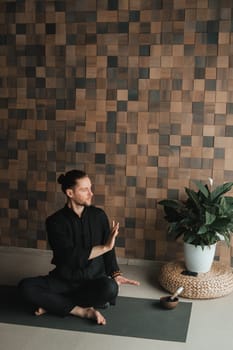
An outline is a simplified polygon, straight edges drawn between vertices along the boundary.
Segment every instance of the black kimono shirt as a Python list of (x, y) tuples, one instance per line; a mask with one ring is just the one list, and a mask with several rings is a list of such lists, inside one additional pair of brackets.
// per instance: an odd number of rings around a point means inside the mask
[(71, 209), (66, 204), (66, 206), (47, 218), (46, 221), (46, 226), (49, 243), (53, 252), (53, 257), (51, 263), (57, 267), (50, 274), (67, 281), (77, 283), (84, 280), (93, 279), (104, 275), (111, 276), (117, 271), (119, 271), (114, 248), (110, 251), (94, 259), (88, 260), (92, 247), (105, 244), (110, 233), (110, 229), (108, 219), (105, 213), (102, 209), (92, 206), (84, 208), (81, 218)]

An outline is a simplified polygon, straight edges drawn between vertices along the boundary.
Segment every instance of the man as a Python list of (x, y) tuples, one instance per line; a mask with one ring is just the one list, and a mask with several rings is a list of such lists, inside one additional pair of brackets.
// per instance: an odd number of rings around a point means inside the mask
[(63, 316), (70, 314), (79, 317), (94, 319), (98, 324), (105, 325), (106, 321), (102, 314), (96, 309), (109, 305), (114, 305), (118, 292), (118, 285), (127, 284), (140, 285), (137, 281), (127, 279), (122, 274), (117, 263), (114, 247), (120, 224), (113, 221), (112, 229), (110, 229), (107, 217), (103, 210), (91, 205), (93, 196), (91, 181), (84, 171), (72, 170), (59, 176), (58, 181), (67, 199), (66, 206), (47, 218), (46, 225), (49, 243), (53, 251), (52, 263), (56, 266), (48, 275), (23, 279), (18, 286), (23, 296), (34, 308), (36, 315), (41, 315), (47, 312)]

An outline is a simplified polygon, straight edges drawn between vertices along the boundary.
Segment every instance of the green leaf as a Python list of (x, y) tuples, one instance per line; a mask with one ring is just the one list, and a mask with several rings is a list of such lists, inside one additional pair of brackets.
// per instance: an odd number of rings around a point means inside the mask
[(199, 209), (201, 208), (199, 198), (196, 192), (190, 189), (186, 188), (185, 187), (185, 192), (186, 192), (190, 200), (194, 203), (198, 210)]
[(231, 233), (228, 232), (226, 233), (221, 234), (224, 236), (225, 241), (228, 246), (230, 246), (230, 241)]
[(227, 231), (232, 227), (233, 223), (231, 218), (222, 217), (217, 219), (216, 219), (211, 226), (211, 229), (214, 231), (218, 232), (222, 234), (222, 232), (226, 232)]
[(193, 244), (196, 240), (197, 235), (192, 233), (193, 232), (187, 231), (184, 235), (184, 242)]
[(169, 200), (162, 200), (157, 203), (165, 207), (168, 207), (176, 209), (183, 207), (182, 203), (179, 201), (175, 200), (171, 200), (167, 199)]
[(226, 193), (231, 190), (231, 189), (233, 186), (233, 182), (230, 182), (226, 183), (217, 187), (211, 194), (211, 200), (214, 201), (219, 198), (219, 197), (225, 193)]
[(203, 226), (200, 227), (197, 233), (199, 235), (206, 233), (208, 231), (207, 227), (203, 225)]
[(208, 226), (209, 225), (215, 221), (216, 217), (216, 215), (207, 211), (206, 210), (205, 217), (205, 222)]
[(202, 194), (207, 198), (209, 197), (209, 193), (210, 193), (208, 188), (205, 184), (204, 186), (202, 182), (197, 180), (193, 180), (193, 181)]

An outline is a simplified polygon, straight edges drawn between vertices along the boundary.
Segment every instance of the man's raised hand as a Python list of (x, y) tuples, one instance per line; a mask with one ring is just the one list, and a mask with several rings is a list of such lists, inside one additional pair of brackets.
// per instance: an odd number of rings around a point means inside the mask
[(115, 220), (113, 220), (111, 233), (110, 234), (108, 239), (105, 245), (108, 250), (114, 249), (113, 248), (115, 245), (115, 241), (117, 236), (119, 232), (119, 222), (115, 222)]

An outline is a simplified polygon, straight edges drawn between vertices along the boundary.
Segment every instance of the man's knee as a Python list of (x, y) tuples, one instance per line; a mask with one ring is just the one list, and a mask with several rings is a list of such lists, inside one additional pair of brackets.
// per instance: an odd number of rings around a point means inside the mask
[(109, 278), (105, 278), (103, 281), (102, 287), (104, 292), (108, 297), (109, 300), (112, 300), (116, 298), (118, 294), (118, 289), (119, 289), (118, 285), (114, 279)]
[(27, 297), (29, 293), (29, 292), (31, 289), (33, 284), (32, 283), (31, 278), (26, 278), (22, 280), (21, 280), (18, 285), (18, 288), (20, 292), (23, 297)]
[(22, 296), (27, 299), (32, 297), (41, 287), (41, 284), (42, 282), (40, 277), (33, 277), (29, 278), (26, 278), (20, 281), (18, 285), (18, 288)]

